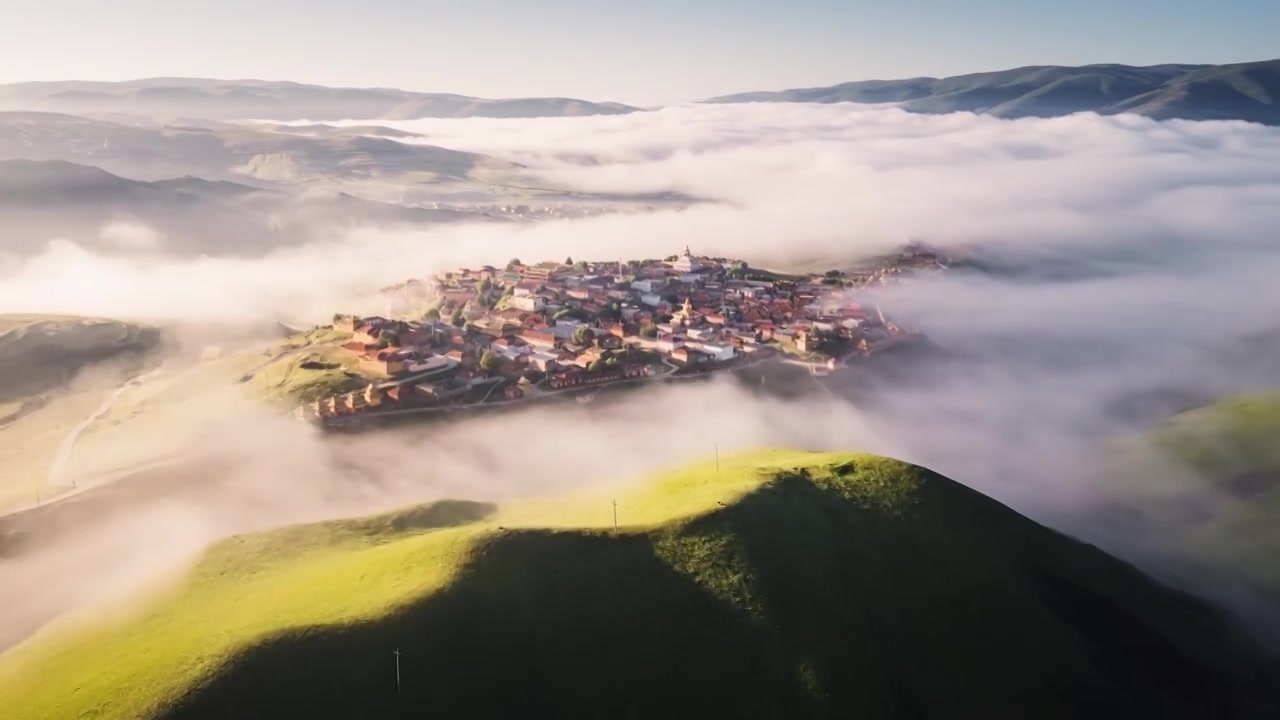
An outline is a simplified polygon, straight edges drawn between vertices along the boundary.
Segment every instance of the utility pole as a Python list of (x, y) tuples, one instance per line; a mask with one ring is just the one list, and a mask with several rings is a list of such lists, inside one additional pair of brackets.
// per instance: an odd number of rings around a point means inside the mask
[(613, 515), (613, 522), (615, 534), (617, 533), (618, 529), (617, 507), (617, 503), (616, 499), (612, 501)]
[(717, 475), (719, 473), (720, 469), (718, 442), (715, 445), (715, 463)]
[(400, 658), (401, 653), (398, 648), (394, 652), (396, 664), (396, 673), (397, 695), (401, 695), (401, 681)]

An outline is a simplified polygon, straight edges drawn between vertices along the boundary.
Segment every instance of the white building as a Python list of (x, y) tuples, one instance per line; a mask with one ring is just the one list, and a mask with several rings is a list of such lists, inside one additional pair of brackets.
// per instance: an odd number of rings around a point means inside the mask
[(509, 299), (510, 306), (521, 311), (532, 312), (536, 312), (542, 310), (545, 305), (544, 299), (538, 296), (532, 295), (525, 295), (521, 296), (514, 296)]
[(537, 351), (529, 355), (528, 360), (530, 364), (538, 370), (544, 372), (554, 368), (558, 359), (557, 355), (541, 351)]
[(686, 246), (682, 254), (675, 261), (671, 263), (671, 267), (677, 271), (683, 273), (688, 273), (695, 272), (701, 268), (701, 265), (697, 258), (693, 256), (688, 246)]
[(676, 349), (684, 346), (684, 338), (678, 335), (666, 334), (655, 339), (654, 344), (654, 348), (665, 353), (671, 353)]
[(643, 293), (652, 293), (657, 286), (659, 285), (657, 281), (650, 279), (644, 279), (631, 282), (631, 288), (639, 291)]
[(700, 341), (698, 342), (689, 342), (688, 346), (701, 351), (711, 356), (714, 361), (720, 362), (731, 360), (735, 355), (735, 350), (733, 346), (726, 344)]

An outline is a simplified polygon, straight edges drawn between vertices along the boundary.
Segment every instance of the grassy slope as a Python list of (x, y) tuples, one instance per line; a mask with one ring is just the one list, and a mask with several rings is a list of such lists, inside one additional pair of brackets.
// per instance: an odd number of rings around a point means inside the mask
[(0, 315), (0, 402), (31, 396), (63, 385), (85, 366), (126, 353), (143, 351), (156, 347), (160, 333), (154, 328), (112, 320), (56, 316)]
[(24, 505), (39, 497), (46, 499), (63, 489), (46, 486), (47, 472), (66, 434), (83, 418), (93, 413), (118, 382), (110, 367), (101, 379), (70, 383), (77, 373), (95, 363), (120, 359), (122, 366), (141, 366), (140, 352), (155, 347), (160, 338), (156, 328), (111, 320), (65, 316), (0, 314), (0, 508)]
[(1280, 500), (1280, 394), (1264, 394), (1234, 398), (1180, 414), (1153, 432), (1153, 442), (1177, 461), (1194, 470), (1217, 492), (1219, 504), (1214, 517), (1194, 532), (1197, 548), (1204, 562), (1212, 566), (1238, 568), (1265, 592), (1280, 601)]
[[(257, 398), (284, 406), (294, 407), (299, 403), (316, 399), (362, 387), (367, 382), (354, 377), (358, 372), (358, 362), (351, 354), (341, 351), (337, 345), (350, 339), (350, 334), (338, 332), (330, 328), (318, 328), (308, 332), (296, 334), (265, 354), (273, 360), (256, 369), (249, 384), (250, 391)], [(317, 363), (323, 367), (303, 366), (310, 363)]]
[[(379, 517), (299, 527), (231, 539), (212, 548), (179, 587), (113, 622), (63, 624), (0, 658), (0, 694), (22, 718), (286, 717), (495, 716), (499, 714), (649, 716), (674, 712), (773, 717), (860, 713), (869, 716), (975, 714), (988, 717), (1060, 717), (1106, 710), (1171, 717), (1227, 714), (1242, 656), (1213, 615), (1095, 550), (1064, 538), (953, 482), (897, 461), (861, 456), (765, 451), (665, 475), (618, 502), (623, 531), (613, 534), (610, 496), (598, 494), (500, 509), (448, 502)], [(393, 651), (402, 649), (403, 696), (396, 695)]]

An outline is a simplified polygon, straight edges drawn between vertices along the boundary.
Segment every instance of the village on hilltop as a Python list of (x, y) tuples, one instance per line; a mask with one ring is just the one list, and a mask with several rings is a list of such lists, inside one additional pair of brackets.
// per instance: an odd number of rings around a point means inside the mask
[(685, 376), (737, 368), (769, 359), (804, 364), (817, 374), (920, 336), (888, 319), (874, 298), (875, 289), (922, 268), (944, 267), (933, 251), (911, 245), (890, 262), (866, 270), (825, 272), (817, 275), (786, 275), (750, 268), (744, 261), (695, 256), (689, 249), (663, 260), (587, 262), (544, 262), (528, 265), (514, 258), (503, 268), (460, 269), (386, 288), (387, 317), (334, 316), (340, 351), (354, 370), (349, 391), (318, 398), (296, 409), (298, 417), (329, 423), (378, 414), (432, 411), (482, 404), (515, 403), (581, 389)]

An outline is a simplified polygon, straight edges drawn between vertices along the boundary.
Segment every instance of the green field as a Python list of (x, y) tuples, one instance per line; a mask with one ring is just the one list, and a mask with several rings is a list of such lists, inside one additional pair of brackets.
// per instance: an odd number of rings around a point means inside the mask
[[(66, 620), (0, 657), (0, 692), (7, 716), (23, 718), (134, 718), (639, 717), (703, 715), (722, 717), (1067, 717), (1112, 714), (1151, 717), (1227, 717), (1272, 678), (1259, 655), (1202, 605), (1150, 581), (1125, 564), (1036, 524), (975, 492), (923, 469), (879, 457), (777, 450), (756, 452), (663, 474), (626, 493), (593, 492), (502, 507), (454, 500), (374, 517), (309, 525), (233, 538), (212, 547), (177, 586), (116, 608)], [(399, 693), (394, 651), (401, 651)], [(612, 529), (614, 497), (621, 527)]]
[(293, 335), (280, 344), (264, 352), (265, 361), (251, 370), (247, 385), (253, 397), (281, 406), (293, 407), (300, 403), (318, 399), (363, 387), (368, 381), (359, 376), (357, 358), (339, 348), (339, 344), (351, 338), (350, 333), (342, 333), (330, 327), (321, 327), (310, 331)]
[(1208, 495), (1214, 506), (1212, 517), (1192, 530), (1193, 551), (1203, 566), (1240, 574), (1273, 601), (1280, 604), (1280, 394), (1258, 394), (1229, 399), (1177, 415), (1151, 433), (1151, 442), (1180, 466), (1192, 469), (1199, 485), (1186, 489), (1184, 496)]
[(1232, 398), (1176, 415), (1156, 429), (1153, 439), (1160, 448), (1180, 462), (1211, 478), (1227, 482), (1240, 475), (1269, 470), (1280, 472), (1280, 393), (1250, 395)]

